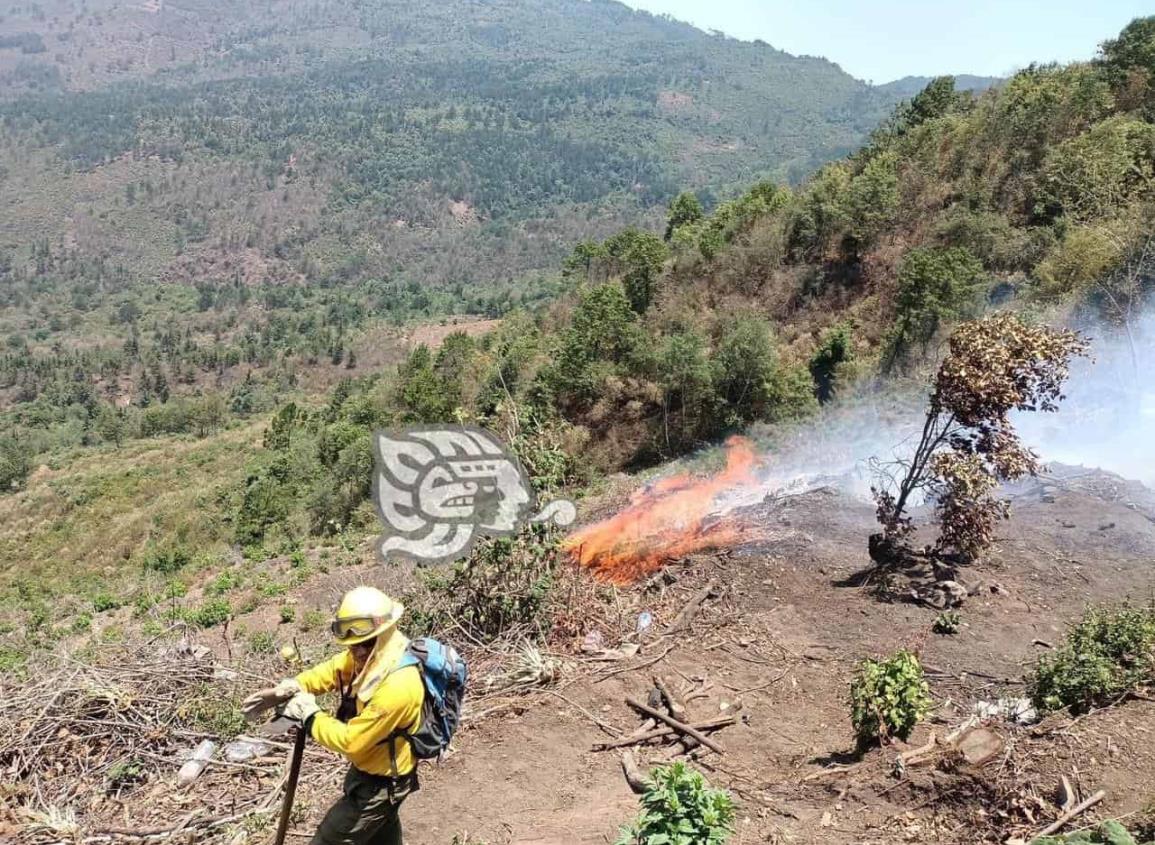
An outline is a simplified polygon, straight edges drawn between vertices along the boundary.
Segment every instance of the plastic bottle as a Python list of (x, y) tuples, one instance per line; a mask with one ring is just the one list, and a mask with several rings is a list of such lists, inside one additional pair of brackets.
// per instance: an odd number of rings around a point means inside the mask
[(239, 738), (224, 747), (225, 759), (231, 762), (242, 763), (263, 755), (268, 752), (269, 748), (268, 744), (255, 739), (245, 738)]
[(178, 785), (183, 786), (190, 784), (204, 771), (216, 748), (216, 743), (206, 739), (197, 746), (189, 760), (182, 766), (178, 773), (177, 778)]

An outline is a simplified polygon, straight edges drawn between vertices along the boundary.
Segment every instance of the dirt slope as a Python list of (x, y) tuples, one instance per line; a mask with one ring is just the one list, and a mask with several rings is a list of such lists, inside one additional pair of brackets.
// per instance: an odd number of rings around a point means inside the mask
[[(730, 587), (725, 596), (705, 610), (689, 634), (646, 644), (636, 662), (674, 648), (656, 665), (603, 680), (584, 674), (561, 691), (570, 703), (548, 694), (525, 701), (523, 712), (492, 716), (465, 733), (456, 756), (426, 777), (423, 790), (406, 806), (405, 819), (412, 843), (440, 843), (463, 831), (487, 842), (536, 843), (604, 842), (632, 814), (636, 803), (620, 773), (618, 753), (589, 750), (605, 736), (579, 708), (629, 733), (638, 722), (621, 700), (627, 694), (644, 696), (653, 672), (712, 681), (712, 695), (689, 706), (702, 717), (717, 711), (718, 699), (743, 700), (744, 722), (717, 734), (728, 753), (703, 757), (699, 764), (742, 799), (738, 842), (879, 843), (901, 841), (969, 842), (1039, 827), (1055, 812), (1050, 800), (1062, 771), (1087, 794), (1101, 787), (1110, 792), (1100, 811), (1106, 817), (1142, 810), (1155, 786), (1155, 745), (1151, 740), (1155, 704), (1136, 700), (1086, 717), (1067, 729), (1068, 717), (1054, 717), (1035, 729), (997, 725), (1008, 751), (981, 769), (920, 766), (901, 781), (890, 774), (898, 748), (869, 753), (856, 771), (803, 780), (826, 766), (852, 760), (853, 739), (844, 702), (848, 678), (857, 659), (906, 646), (920, 649), (938, 706), (934, 722), (915, 733), (911, 745), (964, 720), (974, 701), (1022, 693), (1024, 668), (1075, 619), (1089, 600), (1148, 599), (1155, 593), (1155, 528), (1151, 493), (1102, 473), (1072, 473), (1017, 490), (1015, 513), (989, 563), (963, 575), (983, 584), (962, 610), (965, 627), (954, 637), (929, 634), (935, 611), (908, 602), (883, 603), (854, 581), (866, 561), (864, 541), (873, 524), (871, 508), (829, 490), (814, 493), (756, 513), (782, 537), (762, 547), (697, 558), (674, 567), (681, 592), (717, 577)], [(655, 748), (647, 759), (657, 763), (667, 752)]]

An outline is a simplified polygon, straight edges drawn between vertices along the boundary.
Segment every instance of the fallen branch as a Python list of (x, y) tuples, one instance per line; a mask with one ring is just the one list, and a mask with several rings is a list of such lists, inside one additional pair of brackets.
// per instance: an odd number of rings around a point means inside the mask
[(900, 753), (899, 757), (904, 764), (910, 764), (919, 758), (935, 749), (938, 744), (936, 734), (932, 732), (926, 744), (917, 748)]
[(678, 632), (688, 628), (706, 600), (717, 593), (718, 583), (712, 580), (708, 585), (693, 595), (674, 620), (664, 631), (666, 635)]
[(682, 700), (674, 691), (672, 686), (668, 680), (660, 675), (655, 675), (653, 680), (655, 686), (660, 692), (666, 703), (670, 716), (679, 721), (688, 722), (688, 715), (686, 707)]
[[(643, 743), (653, 739), (657, 739), (674, 735), (678, 733), (677, 729), (668, 726), (651, 729), (642, 733), (636, 733), (626, 737), (595, 745), (592, 750), (597, 751), (608, 750)], [(731, 715), (701, 722), (691, 725), (695, 729), (701, 731), (713, 731), (736, 723), (737, 718)]]
[(813, 773), (802, 778), (802, 782), (807, 782), (831, 775), (838, 774), (843, 774), (858, 769), (866, 763), (856, 763), (850, 765), (829, 767), (818, 772)]
[(632, 751), (628, 751), (623, 754), (622, 761), (623, 772), (627, 782), (633, 792), (640, 795), (647, 791), (647, 783), (640, 770)]
[(1069, 810), (1037, 834), (1032, 839), (1052, 834), (1058, 831), (1070, 821), (1084, 812), (1101, 802), (1106, 796), (1105, 790), (1099, 790), (1087, 799)]
[(679, 732), (698, 740), (704, 746), (720, 754), (724, 754), (725, 750), (719, 745), (697, 729), (630, 697), (626, 697), (625, 702), (630, 706), (649, 716), (656, 718), (674, 728)]
[(592, 682), (596, 684), (622, 673), (633, 671), (645, 668), (658, 662), (665, 658), (677, 645), (677, 643), (672, 643), (665, 650), (656, 656), (631, 666), (621, 667), (606, 673), (600, 676)]
[(555, 696), (577, 710), (601, 729), (612, 736), (619, 736), (622, 732), (612, 725), (602, 720), (592, 713), (567, 697), (553, 690), (543, 689), (542, 692)]

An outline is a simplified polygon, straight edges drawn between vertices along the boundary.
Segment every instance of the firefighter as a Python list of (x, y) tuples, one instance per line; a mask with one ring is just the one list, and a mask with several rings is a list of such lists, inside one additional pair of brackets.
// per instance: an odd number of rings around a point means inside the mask
[[(286, 701), (282, 715), (300, 722), (312, 740), (350, 760), (341, 798), (330, 808), (312, 840), (312, 845), (402, 845), (402, 828), (398, 813), (404, 799), (419, 788), (415, 756), (407, 736), (419, 728), (425, 688), (417, 665), (398, 667), (409, 641), (397, 628), (404, 607), (376, 588), (362, 586), (345, 593), (332, 624), (333, 635), (344, 650), (328, 660), (275, 686), (251, 695), (241, 707), (245, 712), (256, 712), (268, 706), (270, 701)], [(330, 691), (340, 691), (340, 705), (335, 716), (322, 711), (315, 696)]]

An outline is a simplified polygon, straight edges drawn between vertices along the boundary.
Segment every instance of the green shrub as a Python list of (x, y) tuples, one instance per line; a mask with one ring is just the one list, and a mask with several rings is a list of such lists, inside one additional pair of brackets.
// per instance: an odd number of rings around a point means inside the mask
[(165, 574), (175, 573), (189, 564), (192, 560), (192, 556), (189, 550), (181, 545), (171, 546), (153, 547), (146, 552), (143, 562), (143, 566), (146, 571), (152, 571)]
[(296, 617), (296, 612), (294, 607), (288, 605), (284, 605), (279, 608), (279, 616), (282, 624), (287, 624), (293, 622)]
[(1054, 245), (1035, 268), (1036, 293), (1045, 298), (1058, 298), (1074, 292), (1080, 292), (1115, 269), (1124, 258), (1124, 247), (1119, 237), (1109, 227), (1098, 225), (1089, 225), (1071, 229), (1063, 240)]
[(223, 741), (231, 740), (243, 732), (247, 725), (240, 711), (239, 702), (223, 695), (219, 689), (206, 686), (181, 707), (179, 713), (184, 721), (197, 731), (209, 734)]
[(92, 600), (93, 608), (95, 612), (99, 613), (117, 609), (122, 606), (123, 602), (119, 599), (108, 592), (100, 592), (95, 595)]
[(547, 526), (532, 523), (512, 538), (486, 538), (477, 543), (466, 560), (458, 563), (447, 574), (428, 569), (423, 576), (423, 591), (408, 602), (416, 619), (420, 619), (429, 630), (436, 631), (450, 624), (460, 625), (476, 638), (486, 640), (495, 638), (511, 628), (522, 628), (532, 636), (545, 635), (549, 625), (546, 612), (559, 556), (557, 541)]
[(205, 629), (220, 625), (229, 619), (232, 612), (229, 602), (224, 599), (215, 599), (207, 602), (195, 610), (186, 612), (185, 617), (189, 623)]
[(5, 436), (0, 438), (0, 494), (16, 490), (24, 483), (32, 468), (29, 445), (14, 438)]
[(961, 626), (961, 615), (956, 611), (946, 611), (937, 616), (932, 626), (932, 630), (936, 633), (949, 635), (957, 633)]
[(223, 595), (236, 589), (243, 585), (244, 580), (243, 575), (239, 572), (228, 570), (221, 573), (208, 584), (205, 588), (206, 594), (217, 596)]
[(894, 736), (906, 740), (915, 726), (930, 710), (932, 703), (922, 668), (916, 655), (901, 649), (886, 660), (867, 659), (860, 664), (851, 683), (851, 717), (860, 747)]
[(318, 609), (311, 609), (305, 612), (299, 626), (302, 632), (307, 632), (320, 629), (326, 625), (328, 617), (324, 612)]
[(1118, 607), (1102, 606), (1089, 608), (1081, 620), (1070, 631), (1063, 646), (1052, 653), (1040, 657), (1031, 681), (1030, 692), (1034, 704), (1041, 709), (1053, 710), (1069, 707), (1076, 712), (1111, 702), (1135, 688), (1155, 681), (1155, 606), (1137, 608), (1124, 605)]
[[(1118, 822), (1114, 820), (1108, 820), (1095, 830), (1084, 830), (1064, 836), (1046, 836), (1038, 837), (1030, 841), (1029, 845), (1142, 845)], [(1145, 845), (1155, 845), (1149, 842)]]
[(0, 645), (0, 672), (6, 675), (10, 675), (14, 674), (25, 665), (28, 658), (27, 651), (8, 646)]
[(275, 641), (271, 632), (254, 632), (248, 638), (247, 646), (250, 653), (263, 655), (273, 653), (276, 649)]
[(286, 585), (273, 581), (266, 581), (259, 586), (258, 590), (259, 594), (264, 597), (278, 597), (284, 595), (287, 591)]
[(820, 403), (825, 403), (832, 399), (836, 391), (840, 368), (852, 360), (853, 354), (851, 327), (845, 323), (829, 330), (825, 333), (819, 346), (809, 361), (809, 368), (817, 398)]
[(640, 797), (641, 813), (634, 823), (621, 830), (616, 845), (720, 845), (728, 841), (733, 831), (735, 808), (731, 796), (724, 790), (711, 787), (701, 774), (679, 762), (667, 767), (656, 768), (651, 773), (647, 791)]
[(146, 770), (139, 760), (132, 759), (123, 759), (118, 761), (108, 769), (106, 777), (109, 792), (114, 792), (144, 782), (147, 778)]

